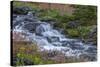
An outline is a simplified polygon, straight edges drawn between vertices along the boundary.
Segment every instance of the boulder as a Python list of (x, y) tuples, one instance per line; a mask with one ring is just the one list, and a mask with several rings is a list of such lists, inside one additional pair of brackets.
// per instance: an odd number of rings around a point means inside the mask
[(67, 27), (71, 28), (75, 28), (79, 26), (80, 24), (81, 23), (77, 20), (78, 21), (70, 21), (67, 23)]
[(32, 9), (28, 7), (24, 6), (19, 6), (21, 7), (17, 7), (13, 8), (13, 13), (16, 14), (27, 14), (27, 12), (32, 11)]
[(89, 34), (89, 36), (90, 38), (94, 36), (96, 33), (97, 35), (97, 26), (93, 26)]
[(90, 43), (94, 45), (97, 45), (97, 26), (93, 26), (88, 35), (88, 39), (83, 40), (87, 43)]
[(35, 32), (36, 26), (37, 28), (38, 23), (34, 23), (30, 22), (32, 23), (27, 23), (24, 25), (24, 29), (26, 29), (30, 32)]

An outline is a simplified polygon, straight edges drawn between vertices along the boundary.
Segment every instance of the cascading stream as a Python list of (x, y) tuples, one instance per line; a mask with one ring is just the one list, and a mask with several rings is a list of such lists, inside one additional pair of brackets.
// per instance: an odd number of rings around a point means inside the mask
[(28, 40), (33, 42), (37, 42), (36, 43), (40, 48), (42, 50), (57, 50), (63, 52), (66, 56), (70, 56), (79, 57), (82, 55), (86, 55), (93, 59), (94, 60), (98, 59), (96, 58), (97, 50), (96, 46), (94, 46), (90, 44), (86, 44), (81, 41), (82, 40), (74, 39), (67, 38), (62, 34), (58, 31), (59, 30), (54, 29), (52, 25), (46, 22), (39, 21), (39, 20), (35, 18), (34, 20), (34, 16), (30, 15), (33, 14), (29, 12), (27, 15), (16, 15), (16, 17), (13, 21), (13, 27), (14, 25), (13, 30), (13, 31), (17, 32), (21, 32), (24, 33), (23, 37), (24, 35), (27, 39)]

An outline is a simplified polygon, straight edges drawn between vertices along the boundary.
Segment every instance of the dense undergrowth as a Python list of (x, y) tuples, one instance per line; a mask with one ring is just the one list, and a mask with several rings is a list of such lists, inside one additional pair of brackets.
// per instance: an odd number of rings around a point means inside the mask
[(83, 58), (85, 57), (83, 56), (79, 58), (71, 57), (67, 56), (69, 57), (65, 56), (62, 52), (56, 50), (52, 51), (49, 50), (49, 51), (46, 50), (40, 51), (38, 46), (37, 48), (37, 45), (32, 43), (26, 42), (20, 42), (22, 41), (18, 42), (14, 41), (13, 44), (13, 58), (12, 56), (13, 61), (14, 62), (12, 62), (14, 66), (18, 66), (29, 65), (37, 65), (48, 64), (52, 64), (65, 63), (80, 62), (88, 61), (88, 59), (87, 58)]

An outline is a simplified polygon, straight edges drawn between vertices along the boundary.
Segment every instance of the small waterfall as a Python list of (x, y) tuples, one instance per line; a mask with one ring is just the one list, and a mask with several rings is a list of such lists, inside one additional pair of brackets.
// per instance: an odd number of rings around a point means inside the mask
[[(34, 16), (31, 15), (33, 14), (29, 12), (28, 14), (23, 16), (24, 15), (20, 16), (18, 15), (17, 19), (13, 21), (17, 21), (15, 22), (19, 24), (16, 24), (13, 30), (13, 31), (17, 31), (17, 32), (19, 31), (24, 33), (25, 37), (27, 37), (27, 39), (33, 42), (36, 42), (38, 46), (39, 46), (41, 50), (54, 50), (63, 51), (61, 52), (65, 53), (66, 56), (73, 56), (77, 57), (76, 56), (78, 57), (85, 54), (94, 59), (96, 59), (97, 50), (96, 46), (94, 46), (90, 44), (86, 44), (82, 42), (83, 41), (77, 39), (73, 39), (67, 38), (57, 30), (53, 28), (53, 26), (46, 22), (42, 22), (38, 20), (35, 20), (35, 23), (34, 21)], [(32, 26), (32, 31), (34, 27), (34, 31), (32, 34), (29, 30), (29, 28), (26, 28), (28, 27), (24, 25), (28, 25), (26, 24), (31, 24), (30, 29)], [(32, 21), (25, 22), (27, 21), (25, 19), (30, 19), (31, 16)], [(24, 19), (20, 19), (21, 18), (22, 18)], [(35, 24), (35, 27), (34, 25)]]
[(36, 27), (36, 33), (42, 34), (44, 32), (52, 30), (51, 29), (50, 24), (44, 23), (46, 24), (42, 23), (44, 24), (40, 24), (40, 25)]

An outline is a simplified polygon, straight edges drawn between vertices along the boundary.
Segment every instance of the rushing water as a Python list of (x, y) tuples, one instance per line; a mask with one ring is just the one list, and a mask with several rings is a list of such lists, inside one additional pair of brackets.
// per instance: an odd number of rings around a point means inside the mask
[(14, 13), (13, 18), (13, 31), (16, 32), (20, 32), (24, 33), (23, 36), (24, 36), (28, 39), (27, 40), (37, 43), (37, 44), (40, 48), (42, 50), (57, 50), (62, 52), (65, 53), (66, 56), (72, 56), (79, 57), (83, 55), (85, 55), (91, 58), (91, 60), (96, 60), (97, 50), (96, 46), (94, 46), (90, 44), (86, 44), (81, 41), (82, 40), (75, 39), (71, 39), (66, 37), (57, 30), (52, 27), (54, 26), (46, 22), (39, 21), (36, 17), (31, 14), (31, 12), (30, 12), (26, 15), (15, 15)]

